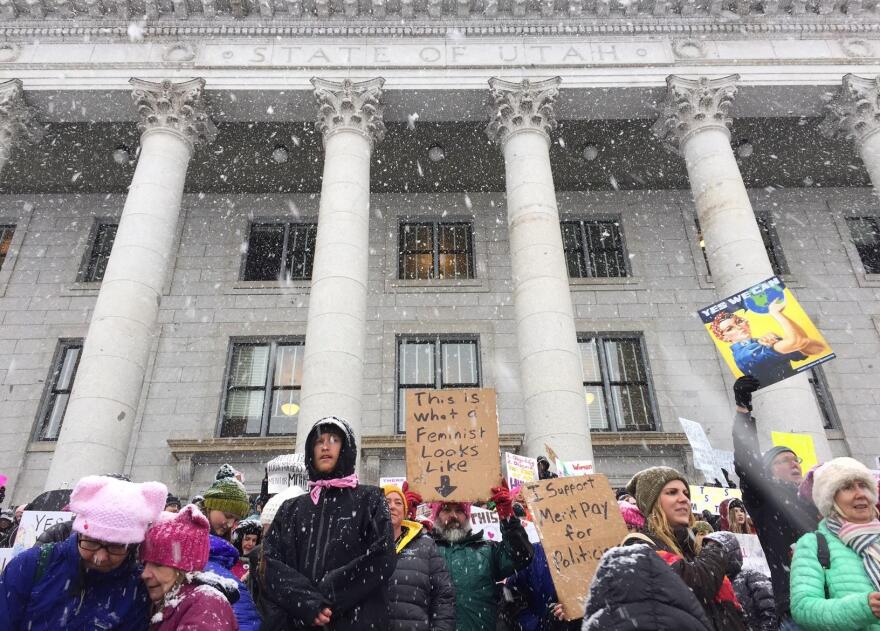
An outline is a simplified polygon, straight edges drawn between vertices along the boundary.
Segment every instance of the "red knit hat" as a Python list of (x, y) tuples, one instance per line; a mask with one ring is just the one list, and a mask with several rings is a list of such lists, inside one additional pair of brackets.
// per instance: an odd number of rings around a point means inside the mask
[(147, 531), (145, 540), (140, 548), (140, 557), (142, 561), (175, 568), (185, 571), (201, 571), (208, 562), (210, 525), (207, 519), (196, 506), (189, 504), (178, 513), (162, 512), (157, 523)]

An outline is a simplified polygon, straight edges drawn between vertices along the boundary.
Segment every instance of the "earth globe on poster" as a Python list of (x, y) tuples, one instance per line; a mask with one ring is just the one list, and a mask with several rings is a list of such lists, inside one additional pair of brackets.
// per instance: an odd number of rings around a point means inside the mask
[(767, 314), (769, 310), (769, 306), (775, 301), (785, 302), (785, 298), (783, 290), (776, 287), (770, 287), (760, 293), (747, 298), (744, 302), (747, 309), (756, 313), (763, 314)]

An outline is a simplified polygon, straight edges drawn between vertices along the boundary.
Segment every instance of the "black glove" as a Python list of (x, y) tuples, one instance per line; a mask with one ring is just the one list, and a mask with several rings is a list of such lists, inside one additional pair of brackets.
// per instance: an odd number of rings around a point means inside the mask
[(736, 405), (752, 411), (752, 394), (761, 387), (760, 382), (754, 377), (750, 375), (746, 375), (737, 379), (733, 386), (735, 401)]
[(0, 504), (2, 504), (5, 499), (6, 491), (6, 487), (4, 486), (0, 486)]

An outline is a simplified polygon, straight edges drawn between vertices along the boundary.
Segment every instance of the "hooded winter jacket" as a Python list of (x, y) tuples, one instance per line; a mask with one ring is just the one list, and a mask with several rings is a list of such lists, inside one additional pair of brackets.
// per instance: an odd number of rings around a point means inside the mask
[(455, 591), (446, 565), (433, 540), (418, 523), (404, 520), (402, 526), (405, 530), (398, 546), (397, 563), (389, 584), (390, 618), (392, 631), (455, 631)]
[(603, 555), (591, 584), (582, 631), (710, 631), (714, 629), (695, 595), (650, 546), (642, 544), (612, 548)]
[(754, 418), (745, 413), (737, 413), (734, 422), (733, 436), (735, 469), (739, 478), (744, 503), (753, 523), (770, 569), (778, 616), (782, 619), (789, 617), (789, 595), (791, 548), (805, 533), (815, 530), (820, 517), (813, 503), (799, 496), (797, 485), (775, 479), (764, 463), (758, 445), (757, 427)]
[(237, 563), (239, 556), (238, 552), (232, 544), (213, 534), (210, 537), (210, 545), (209, 560), (205, 567), (205, 572), (212, 572), (219, 576), (233, 581), (239, 592), (239, 598), (233, 605), (233, 610), (239, 626), (243, 631), (259, 631), (261, 627), (261, 617), (249, 592), (244, 584), (236, 578), (230, 569)]
[[(720, 516), (718, 526), (715, 530), (731, 531), (731, 524), (729, 516), (731, 509), (737, 507), (746, 512), (746, 509), (743, 501), (737, 498), (729, 498), (722, 501), (719, 505), (719, 512)], [(745, 529), (743, 534), (755, 534), (754, 526), (749, 516), (747, 514), (746, 519)]]
[[(331, 622), (325, 628), (334, 631), (384, 631), (390, 627), (388, 612), (388, 583), (397, 561), (390, 518), (384, 494), (378, 487), (358, 484), (355, 488), (322, 488), (316, 505), (308, 493), (286, 501), (279, 510), (263, 543), (265, 570), (264, 596), (285, 610), (290, 621), (303, 626), (290, 628), (312, 628), (312, 622), (325, 607), (332, 611)], [(317, 422), (305, 440), (305, 461), (310, 480), (341, 478), (354, 473), (358, 448), (353, 434), (346, 421), (331, 417)], [(332, 427), (343, 436), (339, 459), (333, 472), (322, 474), (315, 468), (314, 445), (323, 427)]]
[[(726, 575), (727, 561), (721, 545), (705, 540), (699, 555), (695, 552), (689, 528), (680, 527), (673, 530), (678, 545), (684, 554), (683, 558), (669, 548), (653, 533), (646, 530), (644, 535), (651, 539), (657, 552), (692, 591), (703, 608), (713, 628), (717, 631), (746, 631), (744, 615), (739, 604), (736, 600), (732, 585)], [(645, 540), (630, 536), (625, 542), (641, 541)]]
[(726, 576), (732, 581), (736, 597), (742, 608), (749, 631), (775, 631), (779, 628), (774, 597), (769, 577), (757, 571), (743, 568), (743, 554), (739, 541), (734, 533), (721, 531), (712, 535), (713, 540), (721, 541), (727, 562)]
[(442, 538), (435, 536), (438, 548), (448, 567), (455, 589), (457, 631), (484, 631), (495, 627), (497, 616), (497, 600), (496, 583), (505, 579), (518, 570), (527, 566), (533, 555), (533, 548), (519, 519), (515, 517), (500, 521), (502, 542), (485, 541), (481, 530), (453, 544)]
[(236, 602), (239, 597), (239, 593), (235, 585), (230, 581), (210, 572), (193, 573), (191, 581), (181, 585), (176, 591), (170, 592), (165, 597), (162, 609), (152, 617), (150, 631), (237, 631), (239, 626), (230, 603)]
[[(134, 631), (147, 629), (149, 617), (149, 600), (146, 588), (140, 577), (141, 569), (131, 555), (120, 567), (108, 572), (99, 572), (82, 569), (76, 533), (64, 541), (45, 548), (33, 547), (20, 553), (9, 562), (0, 578), (0, 627), (6, 631), (78, 631), (115, 630)], [(42, 549), (48, 555), (42, 565), (42, 575), (36, 581)]]
[[(826, 571), (819, 561), (816, 533), (805, 534), (797, 543), (792, 564), (791, 609), (795, 621), (806, 631), (880, 631), (880, 621), (869, 608), (868, 595), (877, 591), (865, 570), (861, 557), (830, 531), (822, 519), (817, 530), (826, 538), (830, 555), (830, 566)], [(826, 598), (825, 590), (826, 584), (830, 598)]]

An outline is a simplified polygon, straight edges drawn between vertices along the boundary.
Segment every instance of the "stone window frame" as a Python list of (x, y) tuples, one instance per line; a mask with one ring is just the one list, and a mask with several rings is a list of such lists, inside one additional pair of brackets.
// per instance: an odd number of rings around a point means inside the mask
[[(585, 240), (585, 224), (614, 224), (617, 230), (621, 245), (618, 255), (622, 257), (622, 266), (624, 274), (620, 276), (606, 276), (590, 275), (573, 277), (569, 274), (569, 280), (596, 279), (602, 278), (609, 279), (626, 278), (632, 275), (631, 266), (622, 225), (622, 218), (618, 216), (592, 216), (576, 218), (568, 217), (560, 217), (560, 229), (565, 224), (576, 224), (580, 227), (579, 248), (583, 250), (586, 268), (592, 267), (587, 261), (591, 258), (589, 249)], [(565, 251), (563, 238), (563, 252)]]
[(401, 422), (400, 391), (412, 388), (428, 388), (427, 384), (405, 387), (400, 382), (400, 351), (401, 342), (405, 340), (417, 341), (434, 344), (433, 356), (435, 364), (434, 385), (433, 389), (437, 389), (437, 384), (442, 383), (439, 389), (443, 389), (441, 365), (443, 361), (438, 359), (444, 343), (471, 343), (475, 344), (476, 374), (476, 383), (453, 383), (448, 385), (449, 388), (482, 388), (484, 383), (481, 355), (481, 343), (479, 335), (471, 334), (425, 333), (427, 334), (399, 334), (394, 336), (395, 346), (394, 361), (395, 389), (395, 401), (394, 434), (406, 434)]
[(862, 262), (856, 247), (852, 240), (848, 225), (846, 221), (847, 217), (874, 216), (880, 217), (880, 208), (872, 197), (863, 199), (853, 198), (848, 200), (828, 199), (826, 203), (831, 215), (841, 242), (859, 286), (869, 288), (880, 287), (880, 274), (867, 273)]
[[(436, 219), (420, 219), (400, 218), (398, 224), (398, 245), (397, 249), (398, 263), (397, 281), (404, 281), (414, 280), (428, 282), (451, 280), (457, 281), (468, 280), (474, 280), (476, 276), (474, 244), (474, 220), (452, 220), (447, 217)], [(410, 279), (401, 277), (401, 267), (404, 254), (402, 247), (403, 243), (402, 227), (407, 226), (430, 226), (432, 233), (432, 274), (436, 273), (431, 279)], [(471, 276), (463, 278), (439, 278), (440, 270), (440, 257), (444, 254), (440, 247), (440, 231), (442, 227), (451, 227), (454, 226), (467, 226), (469, 249), (463, 252), (452, 252), (452, 254), (465, 254), (468, 258), (468, 269)]]
[[(316, 234), (318, 222), (317, 217), (313, 219), (299, 219), (293, 220), (283, 217), (276, 217), (269, 219), (257, 219), (249, 220), (247, 226), (248, 242), (249, 244), (251, 235), (254, 224), (269, 225), (267, 224), (285, 226), (285, 237), (283, 246), (282, 255), (287, 251), (288, 240), (286, 236), (288, 232), (287, 228), (294, 225), (301, 226), (314, 226)], [(299, 278), (282, 281), (252, 280), (248, 280), (244, 278), (246, 269), (249, 247), (242, 252), (239, 272), (235, 283), (262, 284), (273, 284), (278, 286), (304, 283), (311, 284), (313, 269), (308, 278)], [(314, 266), (314, 253), (312, 263)]]
[[(470, 195), (470, 207), (461, 202), (461, 196), (450, 194), (434, 195), (430, 194), (408, 195), (387, 194), (372, 200), (374, 222), (377, 215), (384, 218), (384, 255), (383, 264), (385, 293), (447, 293), (490, 292), (489, 272), (488, 231), (485, 218), (494, 216), (496, 208), (490, 208), (487, 200), (496, 198), (489, 195)], [(399, 260), (400, 226), (405, 222), (469, 222), (472, 227), (472, 239), (474, 279), (450, 279), (410, 280), (398, 278)]]
[(617, 290), (623, 288), (640, 289), (643, 284), (644, 274), (640, 268), (639, 257), (631, 257), (627, 239), (629, 231), (628, 205), (618, 201), (606, 200), (594, 200), (580, 196), (560, 195), (557, 191), (557, 204), (559, 209), (560, 233), (561, 239), (561, 223), (567, 221), (587, 221), (591, 220), (612, 221), (618, 223), (623, 244), (628, 275), (621, 277), (604, 277), (568, 278), (570, 291)]
[(0, 297), (4, 297), (14, 271), (28, 231), (29, 225), (33, 215), (34, 205), (28, 202), (21, 204), (21, 210), (0, 210), (0, 225), (9, 226), (14, 226), (14, 231), (6, 257), (0, 270)]
[(577, 334), (578, 345), (587, 339), (596, 339), (618, 338), (631, 339), (637, 341), (642, 355), (649, 410), (653, 416), (654, 425), (653, 429), (620, 429), (616, 418), (608, 412), (610, 380), (607, 374), (604, 360), (601, 353), (598, 353), (603, 392), (606, 402), (606, 413), (609, 423), (609, 429), (599, 429), (590, 431), (618, 434), (626, 434), (634, 432), (662, 433), (663, 432), (657, 397), (655, 389), (649, 354), (644, 331), (638, 330), (614, 330), (592, 329), (588, 327), (578, 327)]
[[(84, 285), (90, 285), (96, 287), (100, 287), (103, 279), (103, 274), (101, 280), (95, 280), (89, 278), (93, 262), (95, 259), (99, 236), (103, 227), (115, 226), (113, 241), (114, 245), (119, 225), (119, 217), (95, 217), (92, 223), (88, 239), (88, 245), (83, 255), (77, 274), (77, 284)], [(109, 263), (110, 252), (107, 252), (107, 258)], [(113, 244), (111, 244), (110, 250), (112, 251)]]
[[(58, 377), (68, 350), (79, 347), (80, 351), (73, 372), (70, 389), (72, 391), (81, 360), (85, 337), (63, 337), (58, 339), (51, 361), (48, 375), (40, 398), (35, 421), (31, 434), (30, 443), (40, 445), (54, 445), (58, 440), (57, 436), (53, 438), (41, 438), (47, 416), (49, 412)], [(67, 411), (68, 400), (62, 420), (58, 430), (60, 434)]]
[[(300, 344), (305, 349), (305, 335), (251, 335), (249, 336), (232, 336), (228, 337), (224, 372), (220, 395), (219, 410), (213, 434), (213, 438), (238, 439), (265, 438), (281, 438), (297, 434), (295, 432), (280, 434), (268, 434), (268, 428), (270, 417), (266, 416), (270, 411), (273, 388), (271, 384), (274, 378), (275, 358), (275, 348), (280, 344)], [(234, 349), (237, 344), (270, 344), (269, 368), (263, 390), (265, 396), (260, 424), (260, 433), (256, 435), (245, 435), (222, 436), (222, 430), (229, 389), (228, 385), (231, 374)]]

